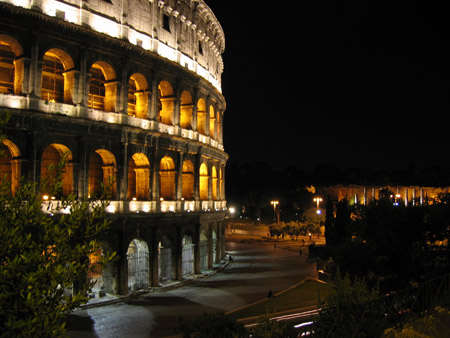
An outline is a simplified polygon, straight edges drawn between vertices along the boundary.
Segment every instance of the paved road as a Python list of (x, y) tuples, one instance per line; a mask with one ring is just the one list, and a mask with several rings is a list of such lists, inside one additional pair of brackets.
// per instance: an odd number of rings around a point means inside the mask
[(271, 245), (260, 245), (245, 243), (226, 242), (226, 248), (228, 253), (232, 255), (234, 259), (231, 265), (221, 272), (213, 276), (199, 280), (187, 286), (165, 292), (146, 294), (126, 302), (79, 311), (72, 318), (69, 334), (71, 338), (88, 338), (92, 337), (105, 338), (121, 337), (134, 338), (159, 338), (174, 335), (173, 329), (181, 316), (186, 318), (199, 315), (205, 312), (229, 311), (242, 307), (266, 297), (270, 289), (274, 294), (296, 284), (314, 273), (314, 265), (308, 263), (305, 256), (299, 256), (298, 252), (275, 248)]

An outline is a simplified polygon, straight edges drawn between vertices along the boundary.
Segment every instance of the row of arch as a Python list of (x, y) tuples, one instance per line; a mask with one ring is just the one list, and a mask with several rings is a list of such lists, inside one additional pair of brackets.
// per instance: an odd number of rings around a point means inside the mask
[[(89, 108), (109, 112), (122, 112), (137, 118), (155, 120), (166, 125), (177, 125), (182, 128), (194, 130), (220, 141), (222, 140), (222, 114), (216, 106), (216, 102), (205, 97), (194, 98), (189, 88), (178, 93), (174, 90), (174, 86), (167, 80), (162, 80), (157, 83), (149, 83), (146, 76), (136, 71), (120, 82), (115, 69), (109, 62), (101, 60), (93, 62), (86, 72), (85, 79), (81, 77), (82, 72), (77, 70), (72, 57), (64, 49), (51, 47), (47, 50), (37, 62), (37, 67), (35, 83), (35, 95), (46, 101), (70, 104), (82, 104)], [(19, 95), (23, 93), (23, 83), (26, 77), (26, 61), (22, 47), (17, 40), (8, 35), (0, 34), (0, 93), (13, 94)], [(83, 81), (85, 88), (84, 92), (78, 88), (83, 87)]]
[[(224, 168), (218, 163), (209, 163), (205, 160), (196, 168), (192, 158), (183, 160), (178, 169), (173, 158), (167, 155), (160, 159), (158, 165), (152, 167), (149, 158), (143, 153), (134, 153), (130, 158), (127, 164), (126, 195), (121, 197), (131, 201), (138, 200), (175, 200), (179, 199), (190, 200), (224, 200)], [(119, 198), (117, 193), (118, 169), (116, 158), (112, 152), (106, 149), (96, 149), (90, 156), (87, 171), (87, 195), (91, 197), (98, 197), (106, 189), (109, 198), (113, 200)], [(40, 162), (40, 178), (41, 182), (50, 176), (48, 169), (58, 164), (65, 155), (67, 163), (63, 173), (62, 182), (62, 195), (67, 196), (74, 191), (74, 170), (72, 154), (68, 147), (62, 144), (52, 143), (43, 150)], [(21, 174), (20, 149), (10, 139), (5, 139), (0, 145), (0, 168), (1, 178), (10, 181), (13, 194), (17, 188)], [(160, 193), (152, 194), (152, 190), (155, 190)], [(157, 172), (157, 175), (152, 175), (152, 170)]]
[[(200, 274), (212, 270), (220, 265), (225, 253), (223, 244), (223, 225), (218, 224), (209, 226), (208, 232), (204, 229), (195, 237), (189, 233), (184, 234), (179, 243), (175, 243), (170, 236), (162, 235), (156, 242), (149, 238), (136, 237), (131, 240), (122, 255), (122, 259), (105, 267), (103, 271), (95, 269), (89, 273), (88, 278), (92, 282), (96, 282), (93, 291), (97, 292), (101, 290), (111, 293), (125, 293), (169, 283), (175, 280), (184, 280), (195, 274)], [(107, 240), (103, 240), (101, 249), (90, 256), (90, 263), (94, 265), (101, 255), (114, 249)], [(123, 286), (118, 285), (120, 279), (127, 282)], [(114, 268), (114, 264), (122, 264), (122, 267)], [(123, 275), (118, 277), (117, 273)]]

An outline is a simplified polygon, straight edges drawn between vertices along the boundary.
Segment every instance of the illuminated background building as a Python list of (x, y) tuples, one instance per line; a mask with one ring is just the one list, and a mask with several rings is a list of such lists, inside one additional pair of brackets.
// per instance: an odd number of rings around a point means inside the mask
[(120, 259), (98, 276), (97, 287), (112, 293), (122, 293), (172, 280), (181, 280), (189, 275), (212, 269), (224, 256), (224, 222), (226, 209), (224, 174), (227, 157), (223, 147), (223, 117), (225, 101), (221, 93), (222, 56), (225, 46), (222, 28), (213, 13), (203, 0), (126, 0), (122, 1), (112, 0), (0, 0), (0, 112), (10, 112), (12, 118), (5, 132), (7, 136), (2, 145), (1, 169), (15, 190), (21, 177), (38, 182), (45, 176), (47, 165), (58, 162), (64, 152), (69, 154), (69, 163), (65, 170), (63, 181), (63, 194), (73, 193), (78, 196), (95, 196), (102, 183), (111, 184), (111, 203), (107, 210), (113, 222), (111, 230), (101, 239), (104, 250), (115, 250)]

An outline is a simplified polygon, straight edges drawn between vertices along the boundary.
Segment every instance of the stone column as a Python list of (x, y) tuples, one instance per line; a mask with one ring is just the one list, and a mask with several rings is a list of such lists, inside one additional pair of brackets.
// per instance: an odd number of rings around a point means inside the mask
[(29, 94), (30, 72), (31, 62), (30, 58), (21, 57), (21, 58), (14, 60), (15, 73), (14, 76), (14, 92), (16, 95), (25, 94)]
[(178, 201), (181, 201), (182, 197), (183, 178), (183, 165), (184, 153), (180, 152), (178, 158), (178, 166), (176, 176), (176, 198), (174, 198)]
[(173, 251), (173, 252), (175, 259), (175, 269), (174, 274), (175, 279), (180, 281), (183, 280), (182, 265), (182, 242), (181, 229), (177, 227), (176, 230), (176, 236), (175, 247)]
[(105, 111), (111, 112), (115, 112), (119, 110), (120, 110), (120, 93), (121, 83), (117, 81), (113, 81), (105, 83), (105, 98), (104, 107)]
[(78, 104), (81, 102), (81, 98), (79, 85), (80, 77), (81, 72), (73, 69), (63, 73), (64, 81), (64, 103), (69, 104)]
[(199, 232), (200, 225), (198, 224), (199, 225), (195, 225), (195, 231), (193, 234), (194, 254), (194, 272), (195, 274), (199, 274), (201, 273), (200, 264), (200, 230)]
[(156, 122), (158, 114), (159, 110), (158, 97), (158, 83), (154, 77), (155, 76), (152, 76), (151, 89), (150, 97), (151, 95), (151, 97), (148, 114), (148, 119)]
[(158, 247), (159, 243), (157, 235), (157, 229), (153, 227), (151, 231), (152, 235), (151, 244), (149, 249), (150, 253), (150, 258), (151, 262), (150, 267), (150, 286), (157, 287), (159, 284), (159, 276), (158, 271), (159, 273), (158, 256)]
[(214, 261), (215, 257), (213, 257), (213, 248), (212, 229), (211, 231), (212, 226), (210, 223), (208, 226), (207, 236), (208, 250), (207, 258), (208, 256), (208, 270), (212, 270), (213, 268)]

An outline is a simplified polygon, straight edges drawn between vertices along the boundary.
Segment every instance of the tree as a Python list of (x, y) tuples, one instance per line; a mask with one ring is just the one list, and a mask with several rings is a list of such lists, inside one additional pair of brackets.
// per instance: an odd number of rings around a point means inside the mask
[(228, 316), (222, 312), (216, 313), (204, 313), (199, 317), (192, 319), (186, 319), (180, 318), (180, 319), (176, 328), (176, 332), (181, 333), (184, 338), (207, 338), (211, 337), (222, 338), (236, 338), (245, 337), (246, 330), (245, 326)]
[[(90, 264), (88, 257), (99, 253), (99, 244), (95, 239), (100, 233), (106, 230), (109, 224), (105, 217), (106, 201), (101, 200), (89, 202), (85, 199), (77, 199), (73, 196), (63, 197), (54, 207), (53, 214), (45, 213), (42, 207), (42, 196), (38, 193), (36, 184), (23, 181), (12, 195), (10, 183), (3, 179), (0, 185), (0, 323), (0, 337), (59, 337), (64, 334), (67, 314), (87, 301), (87, 291), (92, 285), (86, 280), (89, 270), (96, 267)], [(60, 193), (62, 182), (53, 180), (43, 183), (56, 197)], [(62, 161), (58, 166), (49, 168), (53, 178), (58, 178), (66, 163)], [(114, 259), (112, 255), (97, 260), (103, 264)], [(73, 294), (67, 294), (66, 290), (76, 285)]]
[(350, 239), (349, 233), (349, 229), (351, 221), (351, 214), (347, 200), (343, 198), (337, 205), (336, 216), (334, 224), (334, 238), (336, 242), (335, 244), (341, 245), (342, 244)]
[(292, 327), (285, 323), (281, 323), (276, 320), (271, 320), (269, 314), (262, 315), (258, 319), (257, 327), (246, 330), (244, 324), (221, 312), (217, 313), (204, 313), (199, 317), (191, 319), (180, 318), (175, 332), (183, 334), (183, 338), (245, 338), (249, 337), (258, 338), (294, 338), (298, 335)]
[(328, 195), (326, 199), (326, 204), (325, 225), (325, 237), (326, 243), (328, 246), (332, 246), (335, 244), (334, 227), (334, 207), (333, 202), (330, 196)]
[(385, 312), (385, 306), (383, 301), (381, 301), (378, 289), (370, 289), (364, 280), (359, 278), (354, 278), (353, 283), (348, 275), (342, 276), (339, 270), (332, 280), (330, 292), (324, 300), (319, 301), (319, 317), (314, 323), (314, 336), (321, 337), (339, 338), (350, 337), (380, 337), (384, 330), (386, 324), (384, 316)]
[(306, 210), (302, 216), (301, 220), (303, 225), (304, 233), (305, 235), (310, 233), (315, 234), (320, 234), (320, 227), (323, 225), (324, 221), (324, 215), (321, 213), (317, 213), (317, 208), (313, 207)]
[(297, 337), (297, 334), (293, 328), (293, 327), (285, 323), (278, 322), (277, 320), (271, 320), (269, 314), (259, 316), (257, 326), (249, 330), (250, 337), (255, 338), (293, 338)]

